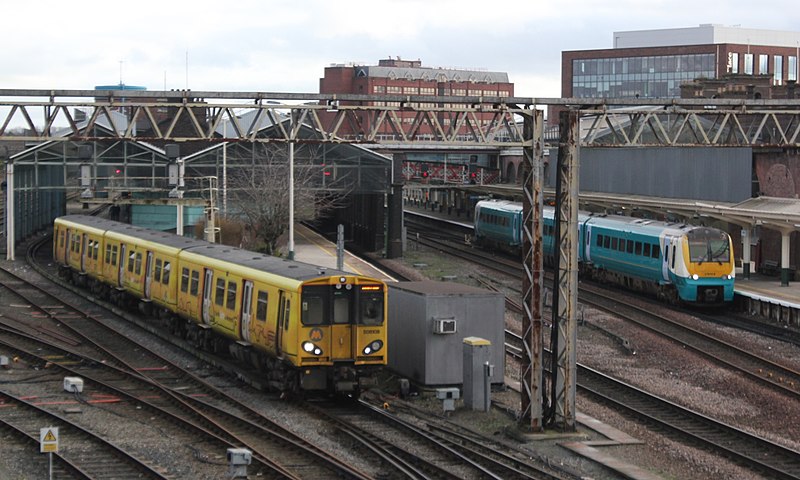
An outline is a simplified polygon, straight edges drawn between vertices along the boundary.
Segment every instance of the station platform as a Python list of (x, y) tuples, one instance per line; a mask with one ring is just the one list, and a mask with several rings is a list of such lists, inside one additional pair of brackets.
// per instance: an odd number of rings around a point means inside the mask
[[(296, 223), (294, 232), (295, 248), (295, 260), (314, 265), (335, 269), (337, 265), (337, 258), (336, 245), (304, 225)], [(385, 272), (349, 252), (345, 251), (345, 256), (343, 270), (352, 273), (368, 276), (389, 282), (398, 281)]]

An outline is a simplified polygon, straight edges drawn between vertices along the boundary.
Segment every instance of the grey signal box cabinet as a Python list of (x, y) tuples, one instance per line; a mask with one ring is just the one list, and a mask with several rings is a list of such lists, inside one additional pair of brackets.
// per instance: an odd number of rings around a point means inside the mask
[(463, 338), (468, 337), (478, 337), (488, 340), (493, 345), (491, 362), (495, 367), (490, 381), (495, 385), (504, 383), (504, 327), (505, 299), (501, 293), (451, 282), (420, 281), (389, 283), (388, 300), (388, 365), (391, 370), (420, 384), (428, 386), (460, 385), (464, 382), (463, 361)]

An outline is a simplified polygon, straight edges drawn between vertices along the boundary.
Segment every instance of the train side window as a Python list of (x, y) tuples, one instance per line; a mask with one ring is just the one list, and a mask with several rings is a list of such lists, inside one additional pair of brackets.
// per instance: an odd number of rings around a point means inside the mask
[(63, 230), (59, 232), (59, 243), (60, 247), (62, 247), (64, 246), (65, 238), (65, 233)]
[(604, 236), (604, 242), (603, 247), (607, 249), (610, 247), (610, 237), (608, 236)]
[(111, 264), (114, 266), (118, 265), (117, 264), (118, 246), (116, 245), (115, 244), (112, 248), (112, 255)]
[(227, 293), (226, 308), (230, 310), (235, 310), (236, 304), (235, 300), (237, 291), (237, 284), (233, 281), (228, 281)]
[(628, 253), (632, 254), (634, 251), (634, 242), (632, 241), (628, 241), (627, 244), (627, 253)]
[(611, 249), (614, 250), (618, 250), (618, 238), (616, 237), (612, 237), (611, 240)]
[(638, 241), (636, 242), (635, 243), (635, 255), (642, 255), (642, 242)]
[(660, 256), (660, 245), (656, 245), (653, 245), (651, 252), (653, 258), (659, 258)]
[(161, 282), (162, 263), (161, 259), (156, 259), (155, 266), (154, 280), (157, 282)]
[(163, 284), (168, 284), (169, 282), (170, 276), (171, 266), (170, 262), (166, 261), (165, 260), (163, 269), (162, 280), (161, 280)]
[(674, 270), (675, 265), (676, 247), (673, 243), (671, 255), (671, 265)]
[(135, 253), (131, 253), (129, 257), (127, 270), (129, 271), (127, 272), (133, 272), (134, 268), (135, 257), (136, 257)]
[(96, 241), (94, 246), (93, 257), (94, 260), (98, 260), (99, 254), (99, 241)]
[(185, 293), (188, 291), (189, 283), (189, 269), (185, 267), (182, 268), (181, 277), (181, 292)]
[(217, 279), (216, 285), (215, 300), (215, 304), (220, 306), (224, 306), (225, 290), (225, 279)]
[(268, 298), (268, 292), (258, 290), (257, 298), (256, 319), (262, 321), (266, 321), (267, 316)]
[(190, 295), (195, 296), (197, 296), (199, 291), (199, 271), (195, 270), (194, 269), (191, 273), (191, 280)]
[(598, 234), (596, 238), (596, 246), (598, 247), (602, 247), (603, 243), (603, 235)]
[(646, 257), (650, 257), (651, 255), (651, 244), (647, 243), (646, 242), (643, 246), (643, 255)]
[(287, 298), (285, 302), (284, 309), (284, 330), (288, 331), (289, 327), (289, 316), (291, 311), (290, 306), (291, 301)]
[(136, 253), (135, 260), (135, 272), (136, 276), (141, 274), (142, 260), (142, 254), (140, 253)]
[(111, 245), (106, 244), (105, 257), (105, 263), (108, 264), (111, 262)]

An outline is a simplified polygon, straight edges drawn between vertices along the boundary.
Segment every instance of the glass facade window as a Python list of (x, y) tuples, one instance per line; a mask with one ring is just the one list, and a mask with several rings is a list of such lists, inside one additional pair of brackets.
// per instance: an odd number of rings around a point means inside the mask
[(769, 59), (768, 55), (762, 55), (764, 54), (760, 55), (759, 56), (759, 74), (765, 75), (764, 74), (769, 74), (769, 67), (768, 69), (769, 64), (768, 59)]
[(680, 84), (699, 78), (715, 78), (715, 54), (688, 54), (678, 55), (593, 59), (581, 59), (573, 60), (573, 96), (581, 98), (675, 98), (680, 97)]
[(774, 85), (782, 85), (783, 73), (783, 57), (777, 54), (774, 58), (774, 72), (773, 77), (774, 81)]
[(753, 71), (754, 65), (754, 58), (753, 54), (747, 53), (744, 58), (744, 73), (750, 75), (752, 75), (754, 70)]
[(797, 69), (798, 65), (796, 56), (788, 56), (787, 75), (787, 79), (797, 81), (798, 77), (798, 71)]

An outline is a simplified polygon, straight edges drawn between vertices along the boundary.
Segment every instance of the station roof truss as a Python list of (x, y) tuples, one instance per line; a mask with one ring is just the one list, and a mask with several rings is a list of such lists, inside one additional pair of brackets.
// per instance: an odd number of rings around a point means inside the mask
[[(179, 159), (185, 166), (186, 189), (183, 203), (191, 202), (191, 193), (208, 196), (208, 178), (217, 181), (227, 175), (234, 178), (268, 163), (287, 166), (289, 158), (287, 143), (269, 142), (270, 138), (283, 137), (291, 128), (293, 137), (298, 139), (294, 153), (295, 171), (307, 171), (295, 176), (306, 181), (303, 187), (328, 191), (370, 193), (385, 192), (390, 184), (391, 159), (361, 146), (344, 143), (329, 144), (316, 142), (306, 143), (301, 140), (316, 136), (314, 129), (305, 124), (290, 125), (290, 118), (283, 116), (265, 116), (260, 111), (230, 112), (233, 116), (215, 124), (213, 140), (179, 145), (182, 156), (171, 159), (165, 147), (170, 143), (163, 140), (152, 142), (136, 137), (126, 138), (114, 134), (120, 131), (136, 131), (130, 126), (134, 123), (127, 115), (116, 110), (106, 110), (102, 114), (76, 121), (73, 127), (58, 129), (41, 141), (9, 157), (17, 169), (48, 167), (64, 168), (64, 184), (46, 187), (84, 192), (86, 187), (81, 181), (81, 166), (92, 166), (92, 199), (113, 198), (119, 203), (154, 203), (156, 197), (162, 198), (174, 187), (169, 185), (168, 165)], [(121, 198), (123, 192), (127, 195), (135, 192), (139, 195), (153, 194), (153, 199), (134, 201), (129, 197)], [(254, 128), (258, 125), (258, 132), (247, 132), (247, 136), (257, 141), (237, 141), (244, 128)], [(105, 191), (109, 196), (96, 197), (97, 191)], [(86, 132), (86, 137), (73, 135), (75, 131)]]
[[(579, 110), (582, 117), (591, 119), (587, 127), (581, 129), (580, 145), (629, 146), (800, 146), (800, 100), (680, 99), (605, 99), (396, 95), (317, 94), (256, 92), (164, 91), (26, 90), (0, 89), (0, 140), (53, 141), (93, 141), (95, 126), (102, 121), (108, 126), (110, 135), (121, 140), (134, 140), (156, 143), (162, 142), (223, 141), (218, 129), (224, 124), (231, 129), (224, 141), (234, 142), (370, 143), (385, 144), (486, 145), (511, 147), (530, 146), (531, 140), (524, 138), (522, 124), (538, 108), (548, 106)], [(266, 137), (258, 135), (264, 125), (276, 125), (278, 135)], [(311, 127), (315, 135), (299, 135), (300, 124)], [(113, 114), (124, 110), (129, 121), (122, 122)], [(279, 120), (287, 117), (293, 120), (287, 124)], [(21, 135), (14, 135), (21, 128), (26, 131)]]

